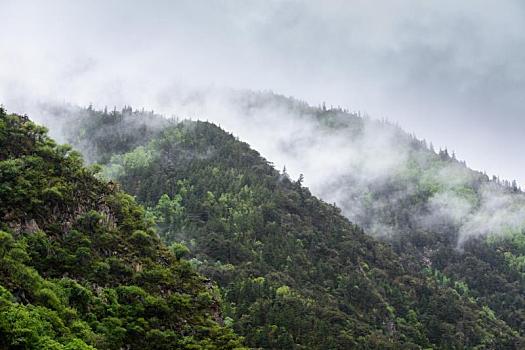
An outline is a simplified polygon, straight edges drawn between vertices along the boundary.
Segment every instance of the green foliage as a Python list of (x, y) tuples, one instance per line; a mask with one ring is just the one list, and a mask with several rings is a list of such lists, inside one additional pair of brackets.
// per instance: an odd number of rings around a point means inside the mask
[(180, 259), (189, 255), (190, 251), (188, 248), (188, 247), (181, 243), (175, 242), (169, 246), (170, 249), (177, 258), (178, 259)]
[[(186, 253), (181, 246), (172, 252), (161, 243), (149, 221), (145, 219), (145, 210), (130, 196), (119, 191), (114, 184), (96, 178), (96, 167), (85, 168), (79, 155), (66, 146), (59, 146), (46, 136), (46, 130), (30, 122), (27, 118), (1, 112), (0, 120), (0, 349), (242, 349), (241, 339), (230, 328), (221, 325), (221, 315), (217, 310), (218, 296), (213, 293), (214, 288), (186, 262), (178, 260)], [(126, 166), (135, 169), (150, 166), (150, 154), (140, 150), (125, 158)]]

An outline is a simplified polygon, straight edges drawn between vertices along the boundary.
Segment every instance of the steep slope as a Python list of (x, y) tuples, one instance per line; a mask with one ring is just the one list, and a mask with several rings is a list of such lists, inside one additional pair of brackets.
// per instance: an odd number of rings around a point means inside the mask
[[(106, 173), (119, 181), (124, 188), (150, 207), (150, 215), (157, 221), (163, 240), (176, 243), (171, 247), (180, 255), (188, 254), (181, 242), (189, 247), (193, 255), (192, 263), (223, 286), (229, 316), (236, 330), (247, 337), (247, 342), (252, 346), (268, 348), (419, 348), (423, 347), (452, 348), (519, 348), (524, 341), (488, 307), (474, 298), (466, 285), (458, 281), (451, 280), (440, 271), (423, 265), (410, 256), (398, 257), (389, 246), (373, 239), (342, 216), (337, 208), (316, 199), (301, 184), (278, 172), (247, 145), (208, 122), (167, 122), (164, 130), (157, 130), (152, 140), (143, 139), (140, 146), (130, 145), (127, 153), (114, 156), (106, 168)], [(134, 134), (134, 127), (127, 128), (126, 118), (141, 118), (140, 113), (129, 114), (92, 112), (81, 118), (80, 134), (83, 141), (90, 141), (104, 152), (94, 158), (105, 159), (114, 151), (111, 130)]]
[(297, 176), (302, 172), (312, 192), (327, 201), (337, 203), (345, 216), (362, 227), (366, 232), (390, 243), (403, 259), (412, 260), (414, 268), (426, 266), (436, 270), (458, 282), (465, 283), (473, 296), (491, 307), (504, 320), (523, 335), (525, 331), (525, 251), (523, 243), (525, 239), (525, 196), (514, 182), (490, 178), (484, 173), (472, 170), (445, 149), (436, 152), (433, 147), (385, 121), (377, 121), (357, 113), (350, 113), (340, 108), (312, 107), (303, 102), (270, 93), (238, 91), (211, 97), (205, 95), (196, 102), (189, 110), (197, 110), (194, 114), (212, 117), (240, 137), (248, 141), (263, 154), (282, 165)]
[(323, 198), (336, 202), (346, 216), (363, 227), (365, 231), (391, 243), (396, 252), (406, 259), (438, 271), (458, 282), (464, 283), (472, 296), (493, 309), (498, 317), (502, 318), (517, 331), (525, 334), (525, 224), (525, 196), (514, 182), (500, 180), (469, 168), (446, 150), (435, 151), (431, 146), (387, 122), (380, 122), (335, 108), (313, 108), (299, 101), (272, 94), (240, 93), (233, 97), (232, 103), (250, 124), (261, 126), (264, 121), (271, 125), (285, 118), (294, 120), (294, 124), (305, 125), (305, 130), (268, 138), (268, 145), (281, 144), (277, 152), (287, 164), (304, 167), (306, 176), (322, 173), (318, 180), (313, 182), (313, 190)]
[(83, 168), (81, 156), (66, 146), (59, 146), (47, 136), (45, 128), (35, 125), (24, 116), (8, 115), (0, 108), (0, 349), (7, 349), (202, 349), (228, 349), (241, 348), (240, 339), (228, 328), (221, 325), (218, 291), (207, 279), (196, 273), (189, 263), (179, 259), (159, 241), (150, 222), (144, 218), (145, 211), (128, 195), (118, 190), (115, 185), (95, 178), (96, 168)]

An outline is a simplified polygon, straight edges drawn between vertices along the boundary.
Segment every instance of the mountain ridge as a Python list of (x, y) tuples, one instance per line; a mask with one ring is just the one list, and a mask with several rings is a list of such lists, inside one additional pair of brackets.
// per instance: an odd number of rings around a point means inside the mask
[[(359, 281), (371, 291), (376, 290), (377, 302), (386, 313), (378, 318), (388, 317), (389, 312), (394, 312), (404, 304), (409, 304), (410, 298), (403, 286), (394, 276), (401, 274), (396, 278), (402, 278), (403, 268), (413, 280), (413, 284), (430, 286), (429, 294), (435, 299), (434, 303), (453, 315), (468, 314), (473, 311), (465, 311), (469, 308), (481, 307), (482, 312), (473, 318), (476, 319), (483, 314), (495, 316), (489, 309), (484, 309), (472, 298), (468, 285), (462, 283), (462, 278), (453, 279), (442, 273), (442, 269), (432, 267), (433, 261), (422, 270), (420, 264), (429, 258), (418, 254), (410, 254), (398, 250), (401, 255), (401, 260), (393, 265), (399, 265), (402, 270), (397, 270), (382, 260), (396, 261), (397, 257), (387, 246), (374, 248), (374, 244), (365, 243), (369, 238), (361, 233), (353, 237), (357, 245), (363, 244), (363, 250), (352, 248), (353, 253), (346, 255), (339, 245), (330, 246), (340, 239), (336, 238), (333, 243), (329, 243), (333, 230), (315, 232), (320, 229), (313, 229), (313, 237), (323, 237), (322, 240), (308, 241), (309, 237), (297, 231), (297, 227), (308, 227), (308, 221), (301, 223), (293, 220), (288, 223), (282, 221), (277, 227), (268, 226), (257, 234), (259, 225), (272, 224), (269, 220), (264, 218), (264, 210), (262, 218), (258, 218), (257, 208), (264, 208), (260, 198), (275, 198), (270, 201), (274, 207), (282, 211), (282, 215), (297, 215), (303, 211), (304, 218), (316, 217), (315, 212), (320, 210), (325, 204), (314, 204), (316, 210), (307, 214), (301, 201), (311, 197), (308, 191), (302, 189), (301, 181), (291, 181), (287, 175), (270, 170), (266, 171), (261, 170), (269, 167), (268, 163), (263, 160), (256, 161), (259, 156), (233, 137), (224, 133), (209, 123), (201, 122), (186, 122), (178, 123), (170, 122), (164, 129), (159, 131), (159, 135), (149, 142), (135, 148), (131, 147), (130, 152), (114, 156), (108, 164), (106, 174), (112, 174), (127, 190), (136, 195), (139, 201), (149, 206), (153, 216), (156, 216), (161, 235), (169, 242), (178, 241), (184, 241), (194, 253), (194, 264), (198, 265), (202, 271), (217, 280), (225, 290), (225, 297), (228, 302), (233, 303), (229, 315), (234, 319), (236, 330), (248, 337), (247, 342), (253, 346), (264, 344), (268, 347), (272, 347), (272, 341), (283, 341), (287, 338), (300, 347), (305, 345), (325, 347), (345, 347), (338, 342), (343, 341), (340, 334), (331, 335), (336, 343), (326, 343), (322, 345), (312, 340), (301, 340), (300, 334), (305, 331), (297, 333), (300, 327), (295, 330), (282, 326), (277, 328), (283, 338), (273, 339), (263, 321), (258, 327), (252, 328), (255, 321), (254, 307), (259, 309), (265, 305), (266, 311), (262, 314), (278, 316), (279, 312), (271, 307), (280, 300), (283, 295), (293, 294), (299, 301), (303, 300), (304, 315), (310, 314), (307, 307), (309, 299), (308, 295), (316, 296), (317, 300), (324, 293), (329, 300), (339, 293), (343, 291), (345, 287), (338, 292), (336, 286), (329, 287), (336, 279), (333, 273), (343, 276), (349, 272), (340, 271), (342, 265), (335, 260), (324, 268), (323, 278), (316, 282), (307, 282), (308, 276), (297, 272), (290, 264), (296, 261), (311, 261), (308, 270), (321, 269), (323, 262), (317, 260), (313, 257), (323, 256), (330, 261), (329, 257), (331, 253), (335, 257), (341, 255), (351, 259), (346, 262), (355, 261), (350, 266), (354, 266), (356, 272), (350, 275), (350, 280)], [(109, 132), (113, 137), (107, 140), (111, 143), (105, 146), (105, 136), (98, 137), (98, 131), (102, 130), (107, 134), (114, 122), (116, 130), (126, 133), (126, 117), (117, 112), (112, 115), (99, 112), (92, 112), (96, 115), (86, 118), (87, 124), (83, 132), (90, 129), (94, 132), (89, 139), (95, 144), (99, 143), (100, 149), (106, 150), (111, 153), (111, 145), (114, 141), (114, 134)], [(388, 328), (383, 325), (364, 337), (358, 333), (350, 336), (348, 346), (357, 346), (364, 341), (370, 343), (372, 338), (377, 340), (376, 346), (381, 347), (395, 346), (397, 341), (388, 336)], [(390, 303), (381, 302), (393, 297), (385, 294), (384, 283), (390, 286), (386, 289), (396, 290), (407, 299), (403, 302), (397, 301), (397, 306), (389, 311)], [(260, 241), (262, 232), (269, 232), (276, 229), (284, 234), (288, 229), (295, 233), (290, 237), (291, 241), (286, 244), (286, 238), (275, 236), (267, 241)], [(429, 319), (424, 320), (428, 311), (429, 304), (418, 305), (416, 301), (416, 314), (423, 318), (422, 322), (426, 322), (422, 332), (436, 331), (438, 329), (430, 327)], [(434, 342), (444, 341), (441, 336), (432, 336), (429, 340), (427, 332), (425, 344), (425, 336), (414, 342), (415, 338), (403, 338), (403, 344), (419, 344), (428, 346)], [(355, 302), (360, 307), (346, 310), (356, 317), (365, 317), (366, 322), (374, 330), (374, 321), (362, 315), (367, 315), (370, 311), (362, 313), (354, 311), (367, 304), (366, 300), (358, 298)], [(266, 185), (273, 189), (283, 186), (294, 195), (292, 202), (287, 202), (273, 192), (266, 190)], [(259, 293), (266, 292), (257, 296), (247, 305), (242, 307), (242, 312), (235, 314), (239, 307), (234, 305), (246, 303), (246, 298), (241, 298), (247, 290), (253, 291), (259, 289)], [(454, 309), (446, 308), (436, 300), (448, 300), (448, 304), (457, 297), (457, 310), (464, 309), (458, 314)], [(295, 243), (290, 243), (297, 239), (310, 246), (312, 250), (311, 256), (305, 255), (301, 256), (303, 249)], [(386, 280), (375, 280), (369, 276), (371, 270), (377, 273), (382, 270), (386, 272)], [(444, 318), (435, 322), (457, 322), (436, 309), (431, 312)], [(396, 329), (403, 326), (395, 322), (407, 322), (400, 320), (408, 316), (404, 316), (385, 323)], [(235, 224), (245, 228), (240, 238), (232, 235), (235, 231)], [(249, 211), (235, 219), (235, 211), (245, 206)], [(322, 279), (326, 279), (328, 293), (319, 289)], [(457, 337), (456, 341), (466, 341), (467, 336), (462, 331)], [(449, 344), (434, 345), (440, 347), (446, 347), (459, 346), (451, 339)], [(189, 217), (193, 217), (190, 222), (182, 220), (184, 210)], [(246, 328), (242, 324), (243, 317), (253, 325)], [(254, 218), (242, 223), (242, 218), (248, 213), (253, 213), (247, 216)], [(263, 271), (270, 271), (273, 269), (277, 275), (266, 275)], [(274, 252), (265, 258), (263, 253), (269, 249)], [(338, 215), (337, 210), (332, 214), (325, 213), (320, 217)], [(380, 251), (371, 256), (368, 254), (376, 249)], [(259, 249), (263, 255), (262, 259), (256, 254)], [(354, 260), (364, 253), (362, 261)], [(321, 305), (330, 309), (330, 302)], [(265, 180), (258, 184), (265, 176), (272, 181)], [(259, 334), (263, 338), (254, 338), (254, 334)], [(447, 298), (437, 296), (444, 292)], [(455, 246), (449, 245), (449, 249), (453, 251)], [(299, 279), (301, 283), (293, 282), (295, 278)], [(330, 245), (319, 250), (325, 243)], [(415, 237), (408, 237), (408, 243)], [(275, 253), (283, 250), (284, 247), (285, 253)], [(121, 124), (114, 120), (123, 120)], [(449, 293), (458, 293), (455, 297)], [(236, 295), (236, 299), (227, 299)], [(289, 273), (281, 274), (288, 269)], [(504, 346), (513, 347), (510, 343)], [(259, 288), (257, 283), (263, 283)], [(351, 305), (351, 300), (345, 301)], [(339, 329), (331, 326), (332, 330)], [(396, 242), (392, 242), (395, 249)], [(277, 278), (268, 276), (282, 276)], [(475, 347), (472, 343), (468, 347)], [(282, 242), (276, 245), (277, 240)], [(243, 262), (249, 263), (246, 267)], [(236, 283), (235, 276), (239, 277)], [(345, 227), (349, 224), (341, 224)], [(248, 195), (247, 199), (242, 197)], [(248, 274), (240, 277), (244, 273)], [(349, 240), (342, 238), (343, 241)]]

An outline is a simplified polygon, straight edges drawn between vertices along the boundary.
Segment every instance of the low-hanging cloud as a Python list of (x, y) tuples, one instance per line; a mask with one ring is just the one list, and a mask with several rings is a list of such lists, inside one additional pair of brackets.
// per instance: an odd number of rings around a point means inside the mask
[[(208, 89), (172, 95), (170, 100), (178, 117), (214, 121), (241, 139), (246, 141), (279, 169), (285, 169), (294, 180), (304, 173), (304, 182), (314, 194), (328, 202), (337, 204), (350, 220), (364, 227), (368, 233), (386, 238), (401, 234), (408, 228), (441, 233), (457, 232), (459, 247), (470, 237), (521, 231), (525, 228), (525, 195), (513, 189), (488, 180), (486, 175), (469, 169), (460, 162), (452, 159), (444, 160), (436, 153), (430, 152), (422, 142), (405, 133), (396, 125), (336, 109), (312, 108), (303, 102), (270, 93), (217, 89)], [(67, 120), (80, 111), (71, 106), (65, 109), (37, 107), (43, 122), (54, 127), (55, 132), (61, 129), (56, 125), (70, 126)], [(133, 129), (134, 119), (129, 116), (127, 124)], [(88, 147), (85, 152), (88, 156), (93, 152)]]
[[(181, 103), (180, 108), (193, 115), (209, 115), (244, 140), (249, 140), (255, 148), (281, 168), (285, 166), (294, 179), (302, 172), (305, 176), (305, 182), (315, 194), (327, 201), (336, 203), (351, 220), (364, 226), (369, 233), (380, 236), (390, 236), (405, 228), (383, 218), (384, 212), (406, 208), (411, 227), (440, 232), (457, 230), (459, 246), (470, 237), (521, 231), (525, 229), (525, 195), (511, 187), (505, 187), (494, 181), (489, 182), (487, 175), (468, 169), (463, 163), (453, 159), (442, 161), (438, 154), (431, 153), (424, 147), (413, 147), (412, 142), (419, 142), (393, 124), (334, 110), (320, 118), (318, 114), (321, 110), (310, 108), (300, 101), (293, 101), (268, 93), (230, 92), (208, 94), (196, 101)], [(428, 190), (432, 192), (428, 199), (413, 203), (411, 198)]]
[(525, 7), (519, 0), (458, 2), (450, 0), (437, 2), (409, 0), (383, 1), (253, 1), (231, 0), (211, 3), (199, 0), (136, 2), (123, 1), (5, 0), (0, 3), (0, 17), (3, 27), (0, 39), (0, 99), (9, 109), (24, 112), (28, 100), (68, 102), (84, 105), (93, 103), (98, 107), (129, 104), (149, 107), (167, 114), (173, 113), (170, 96), (187, 87), (217, 86), (261, 90), (270, 89), (317, 104), (326, 101), (397, 121), (405, 128), (440, 145), (454, 149), (474, 167), (525, 183), (523, 168), (524, 161), (522, 136), (525, 87)]

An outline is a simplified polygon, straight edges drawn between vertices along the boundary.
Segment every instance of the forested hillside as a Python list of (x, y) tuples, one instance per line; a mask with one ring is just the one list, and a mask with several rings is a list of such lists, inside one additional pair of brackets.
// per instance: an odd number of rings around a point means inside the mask
[[(384, 121), (378, 121), (336, 108), (313, 108), (299, 101), (272, 94), (251, 93), (247, 99), (240, 93), (233, 102), (250, 122), (259, 125), (269, 114), (268, 109), (281, 111), (278, 118), (285, 116), (306, 125), (313, 131), (286, 134), (287, 139), (278, 136), (273, 142), (286, 144), (278, 149), (285, 161), (291, 163), (306, 158), (300, 165), (320, 159), (334, 159), (325, 166), (317, 166), (312, 169), (325, 175), (312, 184), (323, 198), (335, 200), (345, 215), (358, 224), (368, 233), (390, 243), (399, 255), (408, 260), (415, 259), (415, 263), (441, 273), (453, 281), (465, 284), (472, 296), (489, 307), (519, 333), (525, 335), (525, 197), (514, 181), (506, 181), (468, 168), (465, 162), (457, 159), (454, 153), (444, 149), (434, 150), (433, 146), (405, 132), (397, 126)], [(320, 148), (324, 150), (313, 157), (307, 155)]]
[[(149, 113), (134, 112), (130, 109), (108, 113), (88, 109), (75, 116), (75, 129), (70, 134), (70, 141), (88, 151), (92, 160), (104, 163), (105, 176), (113, 178), (148, 208), (147, 215), (157, 223), (160, 237), (169, 244), (179, 258), (188, 257), (191, 263), (223, 288), (226, 322), (245, 337), (249, 346), (267, 348), (378, 348), (471, 348), (518, 349), (523, 346), (519, 318), (523, 308), (514, 308), (516, 315), (506, 314), (510, 303), (520, 303), (520, 275), (507, 267), (509, 263), (498, 258), (498, 250), (491, 245), (518, 247), (508, 259), (519, 259), (519, 236), (512, 240), (476, 240), (463, 245), (464, 253), (457, 250), (457, 231), (450, 235), (435, 234), (430, 231), (407, 230), (405, 235), (389, 236), (390, 244), (378, 241), (347, 220), (336, 207), (317, 200), (302, 184), (302, 178), (293, 181), (286, 173), (278, 172), (254, 150), (211, 123), (167, 120)], [(319, 108), (317, 117), (328, 127), (346, 122), (363, 123), (357, 116), (342, 117), (341, 112)], [(484, 280), (497, 277), (515, 288), (507, 292), (490, 280), (485, 285), (497, 288), (504, 300), (497, 300), (497, 293), (483, 286)], [(410, 203), (400, 206), (383, 209), (385, 220), (411, 210)], [(375, 189), (368, 201), (381, 200), (380, 191)], [(420, 143), (414, 143), (414, 150), (424, 149)], [(452, 159), (443, 159), (436, 162), (457, 162)], [(485, 259), (484, 265), (475, 260)]]
[(8, 115), (0, 108), (0, 349), (242, 349), (241, 341), (230, 328), (223, 325), (219, 291), (208, 279), (197, 273), (191, 265), (161, 243), (150, 220), (146, 219), (144, 209), (130, 196), (119, 190), (116, 185), (97, 179), (97, 167), (84, 168), (81, 156), (68, 146), (58, 145), (46, 135), (46, 129), (33, 123), (26, 116)]
[[(454, 152), (446, 149), (434, 149), (433, 145), (407, 133), (392, 123), (372, 119), (365, 115), (323, 105), (316, 108), (297, 100), (270, 93), (240, 91), (223, 96), (223, 108), (234, 117), (220, 119), (240, 136), (257, 144), (258, 150), (273, 157), (296, 173), (302, 172), (313, 193), (328, 201), (337, 203), (343, 214), (370, 234), (390, 243), (398, 254), (407, 260), (416, 259), (415, 268), (425, 266), (438, 271), (454, 281), (465, 283), (474, 297), (491, 307), (497, 315), (523, 335), (525, 330), (525, 196), (514, 181), (501, 180), (497, 177), (469, 169), (464, 161), (458, 160)], [(217, 110), (213, 104), (210, 108), (204, 108), (202, 112), (211, 111)], [(206, 98), (196, 102), (207, 106)]]

